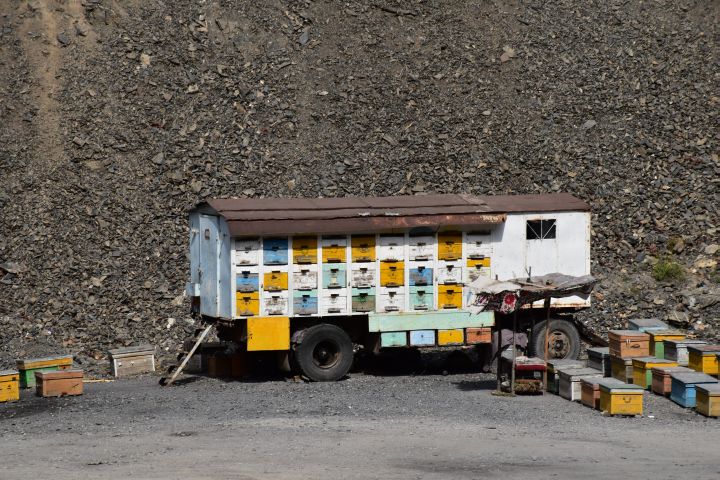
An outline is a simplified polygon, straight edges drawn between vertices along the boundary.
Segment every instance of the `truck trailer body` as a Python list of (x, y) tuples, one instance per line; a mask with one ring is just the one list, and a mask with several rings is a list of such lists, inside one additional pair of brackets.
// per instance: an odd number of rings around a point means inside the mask
[[(588, 204), (568, 194), (499, 196), (443, 195), (356, 198), (317, 198), (215, 199), (203, 202), (190, 212), (190, 280), (186, 289), (203, 318), (224, 325), (228, 335), (251, 351), (264, 350), (290, 351), (300, 357), (309, 333), (314, 342), (329, 348), (329, 352), (313, 352), (308, 361), (323, 364), (314, 357), (329, 355), (329, 363), (338, 361), (335, 343), (357, 343), (377, 347), (464, 345), (489, 341), (488, 329), (497, 324), (494, 312), (471, 313), (465, 308), (473, 300), (467, 285), (480, 276), (501, 280), (556, 273), (579, 276), (590, 275), (590, 213)], [(553, 312), (572, 311), (589, 306), (589, 295), (552, 299)], [(531, 307), (525, 317), (536, 320)], [(322, 336), (333, 337), (323, 344)]]

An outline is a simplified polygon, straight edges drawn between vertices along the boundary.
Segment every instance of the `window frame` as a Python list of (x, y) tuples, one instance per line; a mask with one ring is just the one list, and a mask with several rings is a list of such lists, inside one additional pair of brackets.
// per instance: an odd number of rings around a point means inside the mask
[(557, 238), (557, 218), (550, 218), (548, 219), (532, 219), (526, 220), (526, 240), (548, 240)]

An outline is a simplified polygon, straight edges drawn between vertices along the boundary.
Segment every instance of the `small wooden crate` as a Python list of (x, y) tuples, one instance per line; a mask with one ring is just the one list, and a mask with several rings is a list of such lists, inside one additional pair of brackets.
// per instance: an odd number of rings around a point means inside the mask
[(702, 384), (696, 386), (696, 411), (701, 414), (710, 417), (716, 417), (720, 416), (720, 384)]
[(19, 400), (19, 380), (20, 376), (18, 371), (14, 370), (5, 370), (0, 372), (0, 403), (6, 402), (10, 402)]
[(73, 356), (64, 355), (60, 356), (55, 356), (31, 359), (21, 359), (16, 361), (20, 377), (20, 388), (32, 388), (36, 386), (35, 373), (40, 372), (48, 372), (60, 370), (66, 370), (72, 368)]
[(649, 319), (634, 319), (628, 320), (628, 329), (635, 330), (646, 333), (653, 331), (660, 330), (666, 330), (670, 327), (666, 323), (658, 319), (653, 318)]
[(580, 382), (582, 378), (592, 377), (597, 379), (602, 378), (602, 373), (598, 370), (587, 368), (581, 368), (577, 369), (559, 369), (559, 386), (558, 390), (560, 396), (571, 401), (581, 401), (581, 387)]
[(559, 376), (558, 369), (585, 368), (585, 364), (582, 360), (566, 359), (553, 359), (546, 362), (547, 367), (547, 384), (546, 388), (548, 392), (558, 394), (559, 382)]
[(671, 390), (670, 399), (676, 403), (686, 408), (691, 408), (696, 406), (696, 395), (695, 386), (702, 384), (716, 384), (718, 380), (706, 374), (697, 372), (691, 373), (671, 373)]
[(623, 358), (643, 357), (649, 355), (649, 349), (650, 337), (648, 334), (633, 330), (612, 330), (608, 332), (609, 344), (609, 354)]
[(604, 377), (611, 377), (611, 371), (609, 351), (609, 347), (596, 347), (587, 349), (588, 357), (587, 366), (598, 370), (602, 372)]
[(633, 381), (633, 373), (632, 358), (622, 358), (612, 355), (610, 356), (611, 368), (611, 377), (625, 383), (631, 384)]
[(110, 358), (112, 362), (113, 373), (116, 378), (120, 378), (155, 371), (155, 362), (154, 355), (155, 347), (150, 345), (143, 345), (114, 349), (109, 351)]
[(663, 360), (665, 358), (664, 349), (664, 341), (667, 340), (683, 341), (686, 337), (685, 333), (675, 330), (659, 330), (648, 332), (650, 336), (650, 355)]
[(599, 379), (600, 393), (600, 410), (611, 415), (643, 415), (643, 390), (635, 385), (626, 384), (614, 379)]
[(633, 383), (645, 389), (650, 389), (652, 382), (652, 373), (651, 369), (654, 367), (678, 367), (677, 363), (673, 361), (661, 359), (654, 357), (639, 357), (632, 359)]
[(584, 377), (580, 379), (581, 387), (581, 403), (591, 408), (596, 409), (600, 409), (600, 392), (598, 380), (596, 377)]
[(718, 363), (718, 352), (720, 352), (720, 345), (688, 345), (688, 366), (697, 372), (701, 372), (710, 375), (718, 375), (720, 371)]
[(51, 372), (36, 372), (36, 395), (43, 397), (53, 397), (82, 395), (83, 391), (83, 370), (59, 370)]
[(705, 340), (688, 339), (682, 340), (663, 340), (664, 355), (666, 359), (677, 361), (679, 365), (684, 366), (688, 365), (688, 346), (698, 346), (707, 344)]
[(679, 373), (683, 372), (688, 373), (694, 370), (681, 366), (675, 367), (655, 367), (651, 368), (652, 381), (651, 385), (651, 389), (655, 394), (668, 397), (671, 391), (671, 379), (670, 375), (675, 372)]
[(489, 327), (480, 327), (478, 328), (466, 328), (465, 330), (466, 344), (473, 344), (492, 343), (492, 329)]

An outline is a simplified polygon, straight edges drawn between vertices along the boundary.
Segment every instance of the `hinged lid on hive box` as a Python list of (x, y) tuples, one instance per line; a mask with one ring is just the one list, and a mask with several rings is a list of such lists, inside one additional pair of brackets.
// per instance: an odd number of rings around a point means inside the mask
[(697, 390), (702, 391), (709, 396), (720, 396), (720, 383), (706, 383), (696, 386)]
[(707, 383), (718, 383), (718, 380), (711, 376), (704, 373), (698, 372), (671, 372), (670, 374), (671, 378), (680, 382), (686, 385), (690, 384)]
[(716, 355), (720, 353), (720, 345), (698, 344), (688, 344), (687, 347), (689, 351), (699, 353), (703, 355), (711, 356)]
[(0, 382), (17, 381), (19, 380), (19, 373), (17, 370), (13, 370), (9, 369), (11, 370), (4, 370), (0, 371)]
[(559, 369), (580, 368), (585, 368), (585, 364), (582, 360), (568, 359), (551, 359), (546, 362), (548, 372), (554, 372)]
[(650, 337), (648, 334), (633, 330), (612, 330), (608, 332), (609, 344), (609, 349), (610, 355), (626, 358), (627, 357), (649, 356), (649, 349)]
[(30, 359), (18, 359), (16, 362), (19, 370), (28, 370), (40, 368), (51, 367), (71, 366), (74, 358), (70, 355), (61, 355), (59, 356), (53, 356)]
[(628, 329), (632, 330), (636, 330), (642, 332), (647, 332), (655, 330), (665, 330), (670, 327), (664, 322), (656, 318), (651, 318), (649, 319), (632, 319), (628, 320)]
[(155, 371), (155, 364), (154, 355), (155, 347), (151, 345), (141, 345), (139, 346), (133, 346), (115, 349), (109, 351), (113, 366), (113, 373), (115, 377), (119, 377)]
[(635, 390), (641, 392), (643, 391), (641, 387), (633, 384), (629, 384), (613, 378), (599, 378), (597, 382), (601, 390), (609, 391), (630, 390)]
[(573, 381), (579, 381), (583, 377), (597, 377), (602, 375), (602, 372), (596, 369), (588, 368), (583, 368), (571, 369), (561, 368), (558, 372), (561, 378), (567, 379)]

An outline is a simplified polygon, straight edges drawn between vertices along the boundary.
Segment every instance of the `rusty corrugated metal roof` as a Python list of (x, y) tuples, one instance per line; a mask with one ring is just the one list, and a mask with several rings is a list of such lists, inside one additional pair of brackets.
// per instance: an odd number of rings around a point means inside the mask
[(569, 211), (588, 211), (589, 207), (585, 202), (567, 194), (477, 196), (461, 194), (381, 197), (306, 198), (263, 198), (211, 199), (198, 205), (194, 210), (222, 216), (228, 221), (233, 236), (301, 234), (306, 233), (352, 233), (381, 231), (425, 227), (433, 229), (456, 226), (494, 224), (503, 222), (507, 213), (527, 212), (534, 213)]

